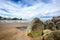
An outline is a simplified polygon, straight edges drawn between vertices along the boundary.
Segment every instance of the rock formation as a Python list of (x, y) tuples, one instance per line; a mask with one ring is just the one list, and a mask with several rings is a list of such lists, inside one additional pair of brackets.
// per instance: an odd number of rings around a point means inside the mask
[(58, 31), (54, 31), (45, 36), (44, 35), (44, 40), (60, 40), (60, 30), (56, 30)]
[(33, 38), (33, 36), (35, 40), (35, 37), (41, 36), (42, 38), (42, 40), (60, 40), (60, 16), (56, 17), (54, 17), (50, 20), (45, 21), (47, 22), (43, 22), (38, 18), (34, 18), (31, 22), (27, 29), (27, 36), (29, 36)]
[(52, 30), (56, 30), (56, 26), (53, 21), (49, 20), (50, 21), (46, 21), (46, 29)]
[(56, 22), (56, 29), (59, 30), (60, 30), (60, 21)]
[(53, 21), (56, 26), (56, 29), (59, 30), (60, 28), (60, 16), (56, 16), (58, 17), (53, 17), (52, 21)]
[(31, 24), (27, 29), (28, 37), (30, 35), (34, 36), (38, 36), (42, 34), (42, 30), (44, 29), (44, 25), (42, 21), (38, 18), (34, 18), (31, 23)]
[(56, 22), (60, 21), (60, 16), (56, 16), (58, 17), (53, 17), (52, 21), (56, 24)]

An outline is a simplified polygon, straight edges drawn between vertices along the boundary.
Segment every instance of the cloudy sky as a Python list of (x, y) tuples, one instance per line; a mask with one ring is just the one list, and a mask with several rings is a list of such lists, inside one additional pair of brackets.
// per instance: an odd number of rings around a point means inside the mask
[(7, 17), (15, 17), (19, 18), (30, 19), (35, 17), (44, 18), (50, 18), (54, 16), (60, 16), (60, 0), (0, 0), (0, 16)]

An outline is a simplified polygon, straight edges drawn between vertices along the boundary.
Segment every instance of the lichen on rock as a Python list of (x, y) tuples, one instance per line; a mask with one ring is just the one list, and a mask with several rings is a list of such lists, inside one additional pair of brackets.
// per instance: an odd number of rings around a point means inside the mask
[(54, 31), (49, 34), (45, 36), (44, 35), (44, 40), (60, 40), (60, 30), (56, 30), (58, 31)]
[(34, 18), (31, 22), (31, 24), (27, 29), (27, 35), (33, 37), (41, 36), (42, 34), (42, 30), (44, 29), (44, 25), (42, 21), (38, 18)]

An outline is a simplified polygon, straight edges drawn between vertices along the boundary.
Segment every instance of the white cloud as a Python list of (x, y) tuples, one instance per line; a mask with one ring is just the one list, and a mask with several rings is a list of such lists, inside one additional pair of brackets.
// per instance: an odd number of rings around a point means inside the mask
[[(59, 0), (53, 0), (53, 2), (48, 4), (46, 4), (42, 2), (39, 3), (38, 1), (36, 4), (29, 7), (26, 6), (22, 7), (21, 8), (21, 4), (15, 4), (9, 1), (10, 2), (1, 1), (0, 4), (0, 8), (8, 9), (7, 10), (11, 13), (7, 13), (0, 10), (0, 15), (1, 13), (6, 14), (10, 14), (14, 16), (12, 17), (16, 17), (20, 18), (20, 17), (28, 19), (30, 18), (43, 16), (54, 16), (58, 15), (60, 12), (58, 13), (57, 15), (57, 12), (55, 11), (60, 11), (60, 5), (60, 4)], [(47, 14), (48, 14), (49, 15), (47, 15)]]

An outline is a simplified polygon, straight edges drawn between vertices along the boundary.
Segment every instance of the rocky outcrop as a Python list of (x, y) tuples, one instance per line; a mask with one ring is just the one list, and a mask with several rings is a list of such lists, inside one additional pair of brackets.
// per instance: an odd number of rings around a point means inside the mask
[(46, 29), (52, 30), (56, 30), (56, 26), (54, 22), (50, 20), (46, 21)]
[(58, 31), (54, 31), (45, 36), (44, 35), (44, 40), (60, 40), (60, 30), (56, 30)]
[(53, 17), (52, 21), (53, 21), (56, 26), (56, 29), (59, 30), (60, 30), (60, 16), (56, 16), (58, 17)]
[(42, 21), (38, 18), (34, 18), (31, 22), (31, 25), (27, 28), (27, 32), (28, 34), (26, 35), (31, 36), (38, 36), (42, 34), (42, 30), (44, 29), (44, 25)]
[(56, 16), (58, 17), (53, 17), (52, 21), (56, 24), (56, 22), (60, 21), (60, 16)]
[(59, 30), (60, 30), (60, 21), (56, 22), (56, 29)]
[[(42, 36), (43, 38), (43, 40), (60, 40), (60, 16), (56, 17), (53, 17), (52, 20), (46, 21), (46, 29), (47, 29), (49, 30), (45, 30), (43, 31), (44, 35)], [(50, 30), (52, 31), (49, 31)], [(44, 33), (44, 31), (45, 31), (45, 32)]]
[(43, 22), (38, 18), (34, 18), (31, 22), (27, 29), (27, 35), (31, 37), (34, 37), (35, 40), (35, 37), (41, 36), (42, 38), (42, 40), (60, 40), (60, 16), (57, 17), (54, 17), (50, 20), (45, 21), (47, 22)]

